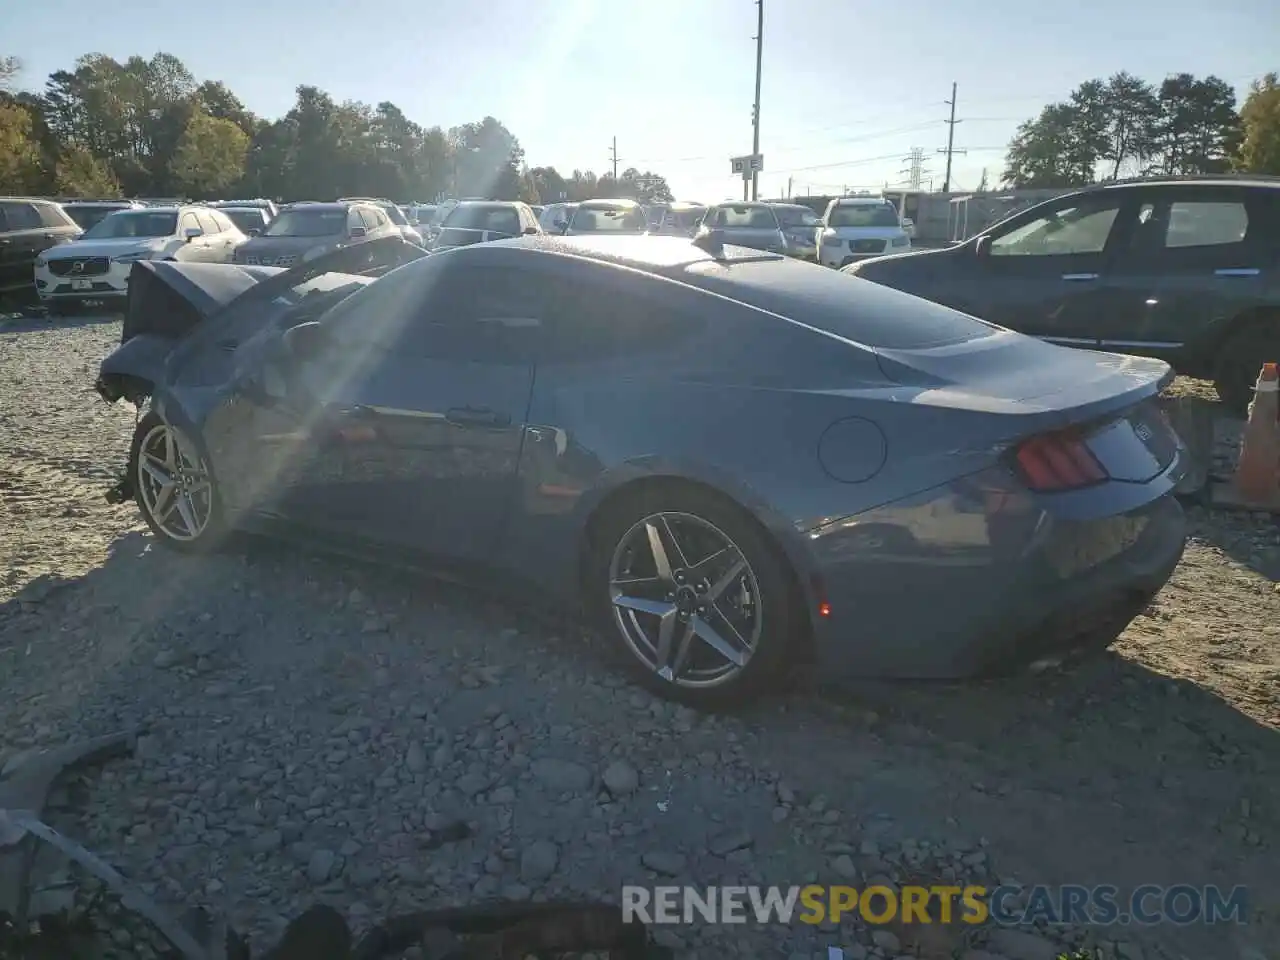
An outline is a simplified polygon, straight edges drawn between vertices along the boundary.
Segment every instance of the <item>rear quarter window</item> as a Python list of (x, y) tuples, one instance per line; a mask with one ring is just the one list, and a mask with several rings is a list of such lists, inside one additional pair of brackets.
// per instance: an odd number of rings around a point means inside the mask
[(775, 260), (727, 264), (705, 261), (689, 266), (684, 279), (702, 288), (872, 348), (888, 350), (909, 350), (958, 343), (993, 335), (1004, 328), (870, 281), (787, 258)]

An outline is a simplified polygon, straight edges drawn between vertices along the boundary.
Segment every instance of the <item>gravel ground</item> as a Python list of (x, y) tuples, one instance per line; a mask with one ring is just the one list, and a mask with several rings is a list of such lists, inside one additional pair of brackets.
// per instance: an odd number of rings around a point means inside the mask
[(734, 926), (664, 928), (663, 937), (688, 957), (825, 957), (827, 944), (843, 944), (849, 957), (931, 956), (1051, 960), (1059, 948), (1091, 945), (1105, 958), (1265, 958), (1280, 940), (1280, 760), (1280, 532), (1268, 517), (1195, 511), (1193, 540), (1173, 581), (1110, 654), (1069, 671), (969, 687), (818, 689), (808, 682), (735, 716), (705, 717), (657, 701), (613, 674), (586, 639), (531, 622), (519, 609), (405, 575), (253, 542), (195, 560), (152, 547), (131, 506), (108, 506), (101, 495), (121, 464), (134, 411), (105, 405), (89, 390), (98, 362), (119, 339), (116, 322), (10, 323), (0, 338), (0, 756), (147, 722), (137, 756), (79, 780), (66, 830), (138, 878), (163, 901), (223, 909), (259, 943), (313, 900), (334, 902), (359, 924), (391, 910), (493, 897), (614, 896), (622, 883), (805, 883), (957, 877), (963, 882), (1248, 885), (1249, 926), (1045, 928), (1019, 935), (936, 927), (927, 931)]

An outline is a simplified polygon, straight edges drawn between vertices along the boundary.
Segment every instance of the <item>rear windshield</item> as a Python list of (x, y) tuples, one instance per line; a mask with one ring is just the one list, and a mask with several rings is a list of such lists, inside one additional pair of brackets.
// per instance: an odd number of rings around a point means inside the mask
[(603, 206), (579, 207), (573, 214), (571, 228), (575, 233), (589, 232), (602, 233), (643, 232), (648, 228), (648, 221), (644, 212), (639, 206)]
[(896, 209), (890, 204), (853, 204), (834, 207), (828, 217), (828, 227), (842, 227), (851, 228), (870, 227), (895, 227), (901, 225)]
[(339, 235), (345, 233), (348, 217), (347, 210), (343, 208), (311, 209), (302, 208), (283, 211), (270, 224), (264, 232), (264, 236), (273, 237), (318, 237)]
[(519, 217), (515, 209), (509, 206), (497, 205), (459, 205), (452, 210), (444, 220), (442, 226), (447, 229), (457, 228), (500, 232), (512, 235), (520, 234), (520, 224)]
[(738, 205), (727, 205), (716, 208), (708, 218), (712, 227), (724, 229), (755, 229), (774, 230), (778, 229), (778, 222), (772, 209), (764, 206)]
[(775, 207), (775, 212), (781, 226), (786, 227), (809, 226), (818, 226), (822, 220), (814, 211), (806, 207)]
[(870, 281), (788, 258), (774, 260), (741, 262), (728, 267), (703, 261), (689, 268), (683, 278), (695, 285), (872, 348), (888, 350), (907, 350), (967, 341), (994, 334), (1003, 328)]
[(221, 208), (221, 212), (239, 229), (243, 232), (247, 232), (252, 229), (261, 230), (267, 219), (264, 211), (258, 208)]

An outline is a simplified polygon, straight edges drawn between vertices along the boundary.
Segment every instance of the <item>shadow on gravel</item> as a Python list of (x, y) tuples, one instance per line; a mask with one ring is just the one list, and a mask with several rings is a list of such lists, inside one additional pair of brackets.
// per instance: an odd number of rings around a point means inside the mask
[[(1171, 679), (1110, 651), (1066, 671), (963, 686), (866, 686), (824, 691), (821, 697), (864, 737), (869, 730), (901, 764), (928, 764), (938, 802), (961, 822), (992, 837), (1020, 835), (1035, 842), (1001, 854), (999, 872), (1023, 883), (1114, 884), (1127, 891), (1141, 884), (1247, 885), (1255, 908), (1263, 908), (1280, 894), (1273, 867), (1280, 835), (1280, 730), (1263, 725), (1191, 681)], [(1169, 932), (1169, 942), (1188, 951), (1203, 933), (1208, 956), (1215, 955), (1213, 930), (1199, 927)]]
[(1261, 512), (1210, 510), (1200, 507), (1193, 507), (1189, 510), (1192, 536), (1217, 548), (1228, 557), (1273, 582), (1280, 582), (1280, 515)]
[(12, 333), (21, 334), (47, 331), (55, 329), (74, 329), (84, 327), (118, 323), (122, 320), (120, 314), (97, 314), (62, 316), (57, 317), (41, 314), (26, 315), (8, 320), (0, 320), (0, 333)]

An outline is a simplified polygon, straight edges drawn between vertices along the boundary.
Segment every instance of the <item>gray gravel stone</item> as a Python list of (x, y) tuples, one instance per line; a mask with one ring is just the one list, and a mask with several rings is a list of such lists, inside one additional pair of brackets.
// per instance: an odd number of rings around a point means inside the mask
[(602, 776), (602, 781), (611, 794), (618, 796), (623, 796), (634, 792), (639, 787), (639, 776), (635, 768), (625, 761), (619, 760), (610, 764), (605, 770)]
[(641, 861), (644, 866), (657, 873), (667, 876), (677, 876), (684, 872), (686, 865), (686, 857), (680, 853), (663, 851), (648, 851), (642, 855)]
[(307, 865), (307, 878), (314, 885), (320, 885), (330, 879), (336, 862), (336, 855), (330, 850), (320, 848), (311, 852)]
[(553, 758), (541, 758), (532, 763), (530, 771), (544, 786), (554, 791), (565, 793), (581, 792), (591, 787), (592, 775), (587, 768), (574, 762)]
[(525, 847), (521, 854), (520, 863), (520, 876), (522, 881), (533, 882), (544, 880), (555, 872), (559, 858), (559, 850), (556, 844), (546, 840), (539, 840)]

